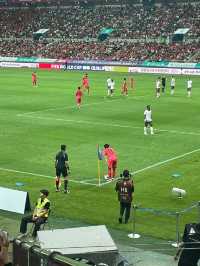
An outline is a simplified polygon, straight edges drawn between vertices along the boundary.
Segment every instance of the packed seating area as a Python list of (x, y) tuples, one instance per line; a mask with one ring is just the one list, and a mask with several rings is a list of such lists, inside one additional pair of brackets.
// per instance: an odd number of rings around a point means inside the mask
[[(71, 6), (47, 7), (37, 8), (33, 7), (15, 8), (2, 8), (0, 19), (0, 55), (19, 56), (38, 56), (56, 58), (102, 59), (123, 60), (138, 60), (142, 59), (157, 60), (179, 60), (188, 61), (200, 52), (199, 46), (200, 38), (200, 4), (189, 3), (181, 4), (156, 5), (150, 8), (146, 8), (142, 5), (98, 5), (86, 8), (81, 5), (76, 1), (77, 5)], [(179, 28), (190, 28), (186, 38), (187, 42), (183, 44), (170, 44), (170, 39), (174, 32)], [(113, 32), (110, 37), (111, 41), (98, 42), (97, 37), (100, 30), (105, 27), (113, 28)], [(33, 40), (33, 33), (40, 29), (49, 29), (47, 35), (37, 42)], [(198, 56), (194, 58), (197, 60)]]
[(10, 41), (6, 40), (0, 42), (0, 52), (1, 56), (10, 56), (39, 57), (55, 58), (62, 59), (66, 58), (71, 59), (77, 59), (81, 60), (85, 59), (102, 60), (127, 61), (148, 60), (152, 60), (157, 61), (169, 59), (168, 60), (184, 61), (189, 60), (192, 55), (199, 49), (198, 44), (174, 44), (170, 45), (154, 43), (136, 43), (118, 42), (120, 43), (112, 42), (105, 42), (101, 43), (93, 41), (93, 42), (76, 41), (70, 42), (64, 42), (62, 41), (49, 43), (51, 44), (40, 42), (35, 42), (32, 40), (22, 40)]
[(0, 25), (0, 37), (13, 37), (17, 38), (22, 37), (32, 37), (33, 32), (34, 32), (41, 28), (49, 28), (49, 37), (60, 38), (66, 37), (67, 38), (95, 38), (100, 30), (104, 27), (114, 28), (113, 37), (118, 38), (136, 39), (139, 38), (148, 38), (172, 35), (177, 28), (190, 28), (190, 37), (196, 37), (200, 35), (200, 30), (199, 26), (200, 22), (200, 5), (187, 5), (181, 6), (172, 5), (171, 7), (161, 6), (150, 9), (145, 9), (142, 5), (130, 6), (102, 6), (94, 8), (86, 8), (79, 6), (74, 6), (62, 8), (38, 8), (34, 10), (33, 8), (15, 9), (7, 9), (1, 10)]

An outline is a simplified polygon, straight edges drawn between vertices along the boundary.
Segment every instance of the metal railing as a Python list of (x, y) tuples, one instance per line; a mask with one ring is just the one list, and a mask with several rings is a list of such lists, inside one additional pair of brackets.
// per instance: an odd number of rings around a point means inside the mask
[[(131, 238), (138, 238), (141, 236), (140, 235), (136, 233), (136, 227), (138, 212), (145, 212), (150, 213), (157, 216), (157, 215), (168, 216), (174, 217), (175, 223), (175, 230), (176, 234), (175, 239), (175, 243), (171, 243), (174, 247), (178, 247), (181, 241), (180, 236), (180, 219), (187, 213), (188, 213), (194, 209), (196, 209), (197, 210), (196, 215), (196, 220), (199, 224), (200, 220), (200, 201), (199, 201), (188, 207), (180, 210), (179, 211), (159, 210), (158, 209), (141, 207), (140, 205), (133, 205), (133, 220), (132, 218), (133, 223), (132, 232), (130, 235)], [(137, 217), (136, 215), (137, 213)]]
[(57, 252), (52, 252), (49, 250), (42, 249), (39, 245), (25, 241), (27, 242), (23, 242), (23, 240), (18, 239), (14, 239), (13, 244), (13, 266), (40, 266), (38, 265), (45, 266), (83, 266), (87, 264), (80, 262), (71, 259)]

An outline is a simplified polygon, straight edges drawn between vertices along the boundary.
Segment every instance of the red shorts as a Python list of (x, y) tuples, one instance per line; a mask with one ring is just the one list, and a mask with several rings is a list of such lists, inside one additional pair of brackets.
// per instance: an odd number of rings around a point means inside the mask
[(116, 168), (117, 166), (117, 160), (108, 160), (108, 168)]
[(76, 101), (79, 105), (81, 102), (81, 98), (77, 97), (76, 100)]
[(87, 89), (89, 88), (89, 84), (88, 83), (84, 83), (83, 86), (86, 90)]

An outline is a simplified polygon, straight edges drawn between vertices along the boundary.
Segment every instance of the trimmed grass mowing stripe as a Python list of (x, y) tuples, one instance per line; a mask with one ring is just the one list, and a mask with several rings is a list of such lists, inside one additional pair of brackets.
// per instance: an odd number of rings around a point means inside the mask
[[(73, 109), (77, 108), (77, 105), (74, 105), (70, 106), (66, 107), (66, 106), (54, 108), (45, 109), (41, 110), (33, 111), (34, 112), (30, 112), (20, 113), (16, 115), (18, 116), (22, 116), (29, 115), (37, 113), (44, 112), (59, 110), (68, 109)], [(81, 105), (81, 107), (96, 105), (104, 103), (105, 102), (94, 102), (96, 103), (86, 104)]]
[[(73, 105), (71, 106), (67, 106), (51, 108), (38, 110), (37, 111), (21, 113), (17, 114), (17, 116), (21, 116), (43, 112), (53, 111), (57, 110), (70, 109), (76, 109), (77, 107), (77, 105)], [(96, 105), (107, 103), (110, 103), (114, 101), (118, 101), (123, 99), (125, 98), (119, 98), (113, 99), (112, 97), (112, 100), (104, 97), (104, 101), (97, 102), (93, 103), (82, 104), (81, 107), (81, 108), (84, 107)], [(134, 99), (137, 97), (130, 97), (128, 98), (127, 99), (127, 100), (131, 99), (135, 98)], [(141, 99), (141, 96), (140, 97)]]

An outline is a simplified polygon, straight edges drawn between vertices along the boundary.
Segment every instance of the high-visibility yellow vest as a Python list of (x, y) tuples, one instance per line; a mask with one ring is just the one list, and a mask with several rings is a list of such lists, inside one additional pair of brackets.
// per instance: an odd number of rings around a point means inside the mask
[(47, 210), (43, 207), (47, 204), (46, 203), (50, 202), (46, 197), (43, 201), (41, 200), (43, 199), (39, 198), (36, 205), (34, 212), (35, 215), (39, 217), (41, 216), (42, 217), (48, 218), (49, 210), (45, 213), (46, 214), (40, 215), (45, 211)]

